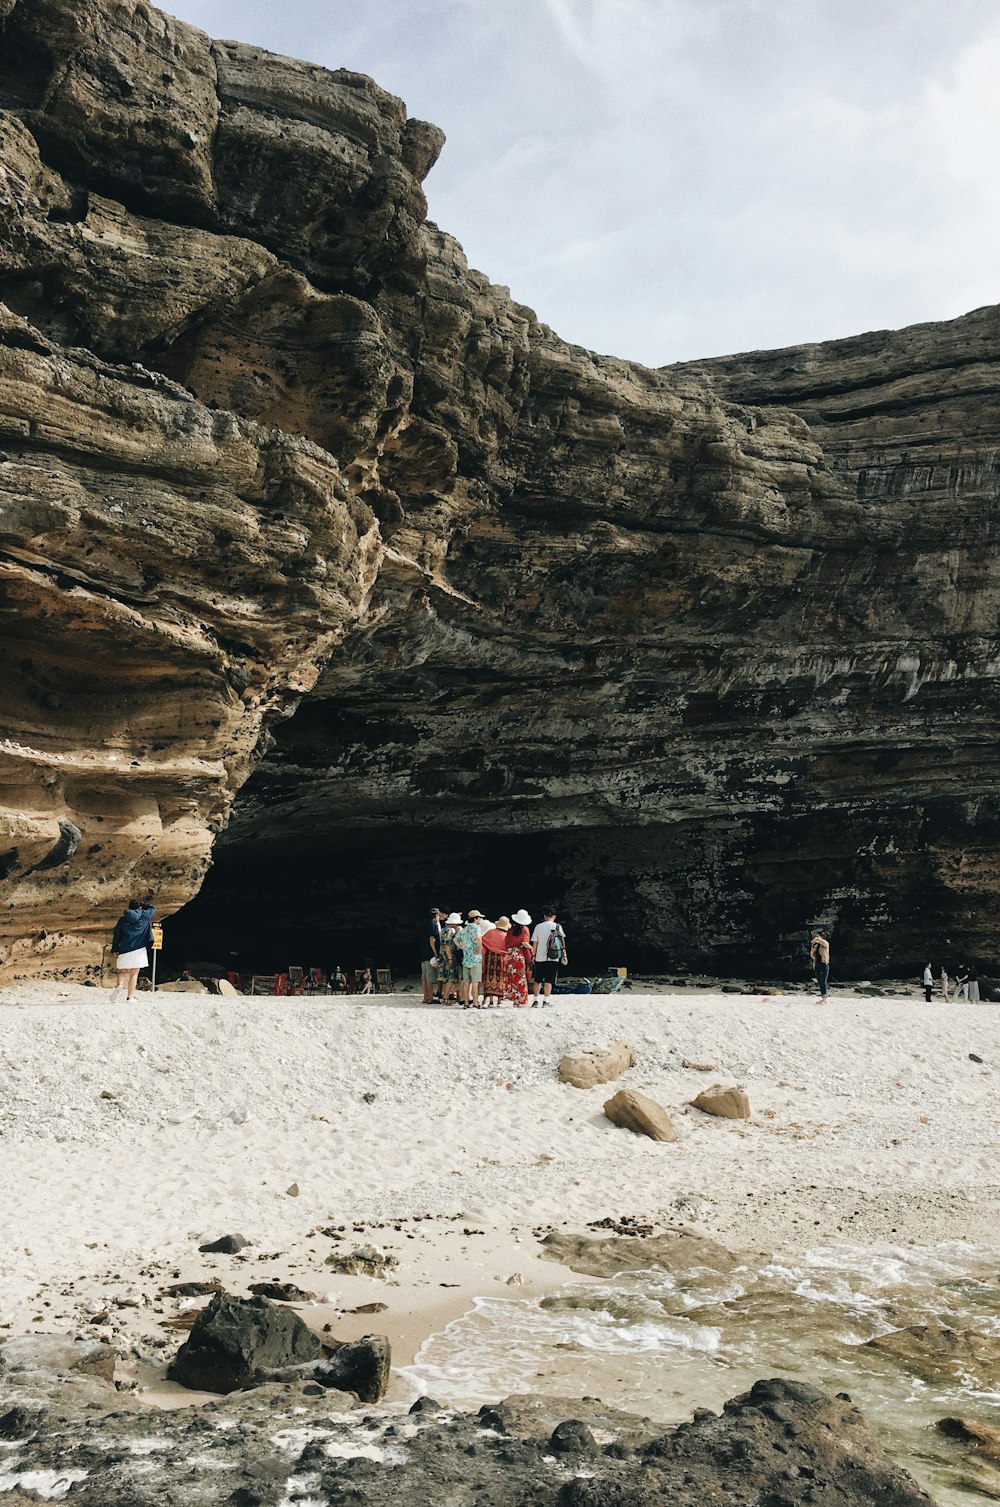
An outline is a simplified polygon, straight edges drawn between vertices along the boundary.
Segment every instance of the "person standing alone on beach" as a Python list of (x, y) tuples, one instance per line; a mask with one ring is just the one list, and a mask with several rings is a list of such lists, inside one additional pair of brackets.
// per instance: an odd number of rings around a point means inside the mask
[(820, 996), (818, 1003), (827, 1003), (830, 959), (830, 947), (828, 938), (825, 932), (817, 930), (810, 944), (810, 959), (815, 972)]
[(112, 941), (112, 949), (116, 954), (116, 984), (111, 997), (115, 1003), (125, 998), (134, 1001), (139, 971), (149, 963), (147, 948), (153, 941), (151, 921), (156, 909), (150, 902), (131, 899), (115, 926)]

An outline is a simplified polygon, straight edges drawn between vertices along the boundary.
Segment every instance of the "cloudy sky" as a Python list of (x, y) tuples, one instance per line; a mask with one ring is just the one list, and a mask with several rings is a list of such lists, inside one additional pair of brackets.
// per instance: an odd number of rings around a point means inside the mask
[(1000, 299), (1000, 17), (995, 0), (281, 0), (160, 0), (165, 8), (213, 34), (368, 73), (448, 134), (444, 154), (426, 183), (431, 217), (461, 241), (471, 262), (527, 304), (569, 341), (652, 364), (819, 339), (954, 315)]

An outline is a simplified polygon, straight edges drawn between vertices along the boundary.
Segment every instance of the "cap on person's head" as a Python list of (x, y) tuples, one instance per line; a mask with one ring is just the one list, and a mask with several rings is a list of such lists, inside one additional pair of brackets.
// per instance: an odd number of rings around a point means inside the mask
[(505, 915), (503, 915), (498, 918), (497, 924), (496, 922), (497, 929), (504, 930), (509, 930), (511, 925), (511, 918)]
[(466, 912), (467, 918), (471, 920), (475, 919), (476, 920), (482, 919), (482, 913), (477, 909), (472, 909)]
[(458, 912), (452, 912), (447, 916), (445, 925), (456, 925), (461, 924), (462, 918)]
[(442, 914), (441, 908), (433, 905), (430, 909), (430, 914), (432, 918), (436, 918)]
[(532, 918), (530, 914), (523, 908), (513, 914), (513, 921), (521, 925), (527, 925), (531, 924)]

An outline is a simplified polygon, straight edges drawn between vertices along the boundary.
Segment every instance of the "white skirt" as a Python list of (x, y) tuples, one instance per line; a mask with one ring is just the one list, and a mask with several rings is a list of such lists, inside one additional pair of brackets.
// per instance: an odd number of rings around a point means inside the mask
[(148, 956), (145, 948), (140, 948), (125, 953), (117, 954), (116, 967), (120, 971), (142, 968), (148, 966)]

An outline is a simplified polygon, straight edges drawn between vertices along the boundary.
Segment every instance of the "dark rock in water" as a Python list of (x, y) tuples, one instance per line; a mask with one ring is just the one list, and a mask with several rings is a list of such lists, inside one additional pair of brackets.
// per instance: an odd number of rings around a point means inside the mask
[(199, 1252), (204, 1253), (236, 1254), (249, 1246), (250, 1242), (243, 1236), (239, 1234), (227, 1234), (211, 1242), (199, 1246)]
[(867, 1350), (892, 1359), (931, 1383), (959, 1383), (968, 1378), (984, 1387), (994, 1387), (1000, 1370), (1000, 1336), (969, 1330), (957, 1330), (945, 1325), (930, 1323), (912, 1325), (869, 1339), (859, 1350), (859, 1357)]
[(602, 1452), (589, 1426), (581, 1420), (567, 1420), (557, 1425), (550, 1437), (548, 1447), (554, 1455), (598, 1456)]
[(427, 1396), (420, 1396), (412, 1405), (409, 1410), (410, 1415), (416, 1415), (428, 1413), (433, 1414), (442, 1411), (442, 1405), (434, 1399)]
[(181, 1347), (169, 1369), (168, 1376), (189, 1388), (226, 1394), (250, 1386), (283, 1367), (298, 1366), (321, 1358), (322, 1343), (292, 1310), (277, 1307), (263, 1297), (245, 1299), (226, 1293), (219, 1293), (197, 1319), (186, 1342)]
[(391, 1348), (387, 1337), (378, 1335), (367, 1335), (356, 1341), (341, 1344), (332, 1356), (315, 1369), (312, 1376), (325, 1387), (353, 1393), (363, 1402), (377, 1402), (382, 1398), (388, 1385), (391, 1361)]
[(961, 1442), (974, 1446), (976, 1453), (993, 1460), (1000, 1461), (1000, 1426), (962, 1417), (950, 1416), (938, 1420), (936, 1427), (944, 1434)]

